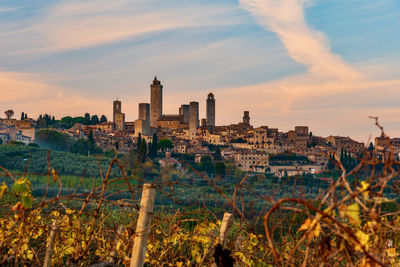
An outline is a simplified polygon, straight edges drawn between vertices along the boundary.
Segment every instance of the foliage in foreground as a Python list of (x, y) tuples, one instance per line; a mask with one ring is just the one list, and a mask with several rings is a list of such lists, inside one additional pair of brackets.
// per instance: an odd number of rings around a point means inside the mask
[[(235, 185), (232, 193), (226, 192), (207, 177), (203, 177), (210, 187), (230, 202), (228, 213), (233, 213), (235, 220), (228, 233), (226, 248), (237, 265), (254, 266), (278, 265), (289, 266), (400, 266), (400, 239), (399, 188), (400, 162), (396, 161), (391, 151), (377, 155), (367, 150), (353, 171), (347, 172), (336, 155), (334, 162), (342, 175), (314, 200), (299, 198), (298, 194), (290, 197), (276, 199), (272, 196), (260, 196), (260, 201), (268, 199), (270, 205), (257, 217), (251, 220), (246, 217), (246, 211), (252, 203), (244, 203), (241, 191), (245, 190), (247, 175)], [(88, 193), (74, 194), (52, 198), (33, 199), (29, 179), (23, 177), (17, 178), (8, 173), (13, 185), (0, 185), (0, 260), (0, 264), (14, 264), (39, 265), (43, 264), (51, 230), (57, 228), (52, 265), (84, 266), (99, 262), (113, 262), (119, 265), (128, 265), (131, 255), (139, 205), (138, 203), (142, 181), (134, 186), (121, 167), (123, 177), (110, 179), (108, 174), (102, 178), (102, 184)], [(212, 264), (222, 214), (215, 214), (205, 206), (197, 210), (159, 210), (154, 214), (147, 248), (146, 263), (152, 266), (207, 266)], [(112, 201), (106, 191), (116, 182), (124, 181), (124, 190), (130, 193), (131, 199)], [(165, 194), (168, 188), (170, 197), (174, 195), (174, 186), (180, 181), (164, 183), (159, 179), (152, 183), (159, 195)], [(369, 169), (369, 176), (349, 182), (349, 177), (355, 177)], [(53, 182), (58, 184), (59, 178), (57, 173), (52, 171)], [(383, 162), (383, 169), (377, 173), (374, 166)], [(109, 172), (114, 163), (119, 164), (115, 158), (109, 168)]]

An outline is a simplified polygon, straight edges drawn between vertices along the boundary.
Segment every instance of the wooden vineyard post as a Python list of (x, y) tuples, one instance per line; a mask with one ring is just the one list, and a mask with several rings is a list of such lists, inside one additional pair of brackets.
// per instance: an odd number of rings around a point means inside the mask
[(120, 238), (124, 231), (125, 231), (125, 227), (122, 225), (121, 224), (118, 228), (115, 238), (114, 243), (114, 248), (110, 255), (108, 262), (113, 263), (115, 262), (115, 258), (117, 255), (117, 249), (118, 243), (121, 238)]
[(144, 264), (145, 257), (147, 245), (147, 241), (150, 231), (151, 222), (151, 218), (153, 213), (155, 196), (155, 188), (152, 188), (150, 184), (144, 184), (143, 187), (142, 196), (140, 204), (140, 208), (138, 220), (135, 233), (134, 243), (132, 251), (130, 267), (142, 267)]
[(226, 234), (229, 228), (230, 224), (232, 220), (232, 214), (230, 213), (224, 213), (223, 219), (222, 222), (220, 229), (220, 233), (219, 235), (218, 242), (221, 246), (225, 246), (224, 245)]
[[(225, 211), (223, 218), (220, 229), (218, 240), (218, 244), (223, 248), (224, 246), (226, 235), (231, 223), (232, 219), (232, 214), (230, 213), (226, 213)], [(217, 264), (214, 262), (212, 265), (212, 267), (217, 267)]]
[(50, 267), (51, 265), (52, 257), (54, 253), (54, 248), (53, 248), (55, 241), (57, 231), (58, 227), (57, 222), (58, 221), (54, 220), (52, 225), (47, 246), (43, 267)]

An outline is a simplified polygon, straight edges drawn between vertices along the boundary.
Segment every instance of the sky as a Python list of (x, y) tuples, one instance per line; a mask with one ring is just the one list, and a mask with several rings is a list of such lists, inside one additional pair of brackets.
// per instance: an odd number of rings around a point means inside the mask
[(377, 116), (389, 136), (400, 138), (400, 0), (168, 0), (68, 0), (63, 1), (45, 0), (0, 0), (0, 110), (14, 109), (17, 118), (22, 111), (34, 118), (46, 112), (59, 118), (67, 115), (80, 116), (87, 112), (112, 117), (112, 101), (118, 98), (128, 121), (137, 119), (138, 103), (150, 101), (150, 84), (156, 74), (164, 86), (163, 114), (176, 114), (180, 105), (195, 101), (200, 101), (200, 116), (205, 118), (205, 103), (208, 92), (213, 92), (216, 99), (216, 124), (225, 125), (241, 121), (244, 109), (250, 111), (251, 123), (255, 126), (265, 125), (285, 131), (291, 130), (297, 125), (308, 125), (313, 134), (322, 136), (335, 135), (349, 136), (365, 143), (380, 133), (369, 116)]

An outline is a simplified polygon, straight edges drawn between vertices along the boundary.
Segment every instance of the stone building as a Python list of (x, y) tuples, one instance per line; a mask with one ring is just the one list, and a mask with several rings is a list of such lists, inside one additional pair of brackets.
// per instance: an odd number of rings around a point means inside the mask
[(122, 110), (121, 103), (122, 105), (121, 101), (117, 100), (116, 99), (113, 103), (113, 121), (115, 124), (116, 118), (116, 114), (121, 113)]
[(155, 77), (152, 84), (150, 85), (151, 89), (151, 93), (150, 114), (150, 126), (155, 128), (156, 126), (157, 128), (157, 119), (161, 118), (162, 112), (162, 104), (163, 86), (160, 81), (157, 80), (157, 77)]
[(186, 104), (183, 104), (179, 109), (179, 116), (180, 114), (183, 118), (183, 121), (181, 121), (185, 124), (188, 124), (189, 122), (189, 114), (190, 106)]
[(206, 111), (207, 127), (215, 127), (215, 99), (213, 94), (211, 93), (209, 93), (207, 98), (206, 107)]
[(307, 126), (295, 126), (295, 131), (298, 137), (300, 136), (307, 137), (309, 136), (309, 130)]
[(123, 131), (125, 128), (125, 114), (123, 113), (116, 113), (115, 116), (115, 122), (114, 120), (115, 130), (118, 131)]
[(390, 147), (391, 143), (391, 141), (389, 137), (384, 135), (385, 134), (381, 134), (381, 136), (375, 138), (375, 147), (381, 147), (387, 149)]
[(121, 131), (125, 129), (125, 115), (126, 114), (122, 113), (122, 105), (121, 101), (117, 100), (116, 99), (113, 103), (113, 122), (114, 130), (117, 131)]
[(132, 132), (136, 131), (135, 130), (135, 122), (133, 121), (128, 121), (130, 122), (125, 121), (125, 131)]
[(244, 111), (243, 122), (243, 124), (249, 126), (250, 124), (250, 122), (249, 111)]
[(169, 129), (173, 130), (180, 129), (183, 119), (184, 118), (180, 115), (162, 115), (157, 121), (157, 126), (158, 128)]
[(98, 129), (101, 131), (108, 133), (112, 132), (113, 128), (113, 122), (102, 122), (104, 123), (97, 124), (96, 127)]
[(138, 114), (138, 118), (135, 122), (135, 136), (138, 136), (139, 133), (143, 135), (150, 135), (150, 104), (146, 103), (140, 103), (138, 107), (139, 107)]
[(199, 126), (199, 103), (194, 101), (192, 101), (191, 103), (190, 101), (189, 120), (189, 137), (190, 139), (194, 139), (197, 133), (197, 130)]
[(265, 152), (259, 151), (256, 152), (248, 150), (241, 150), (243, 151), (238, 151), (234, 152), (233, 157), (234, 160), (237, 166), (243, 171), (259, 172), (264, 173), (269, 166), (269, 154)]
[(338, 153), (340, 153), (340, 150), (343, 149), (350, 152), (355, 153), (357, 153), (364, 150), (365, 148), (365, 144), (356, 141), (351, 139), (350, 137), (334, 136), (330, 136), (326, 138), (328, 144), (335, 147), (336, 148)]
[(201, 121), (201, 126), (202, 128), (206, 128), (209, 126), (207, 124), (208, 122), (206, 118), (202, 118)]
[(263, 150), (271, 148), (275, 147), (274, 146), (274, 138), (269, 136), (268, 133), (268, 128), (264, 127), (260, 127), (255, 129), (254, 128), (253, 138), (251, 139), (251, 143), (253, 147), (253, 149), (259, 150)]

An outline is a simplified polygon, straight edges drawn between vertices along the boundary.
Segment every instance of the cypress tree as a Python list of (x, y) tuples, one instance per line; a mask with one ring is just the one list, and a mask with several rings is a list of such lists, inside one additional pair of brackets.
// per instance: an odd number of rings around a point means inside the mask
[(137, 151), (139, 151), (142, 139), (141, 137), (141, 133), (138, 134), (137, 147)]
[(150, 153), (151, 150), (151, 157), (153, 158), (157, 157), (158, 145), (158, 140), (157, 135), (155, 132), (153, 135), (153, 139), (151, 145), (149, 153)]
[(147, 149), (146, 141), (144, 140), (142, 140), (140, 144), (140, 147), (138, 153), (138, 158), (139, 162), (144, 163), (145, 163), (146, 159)]

